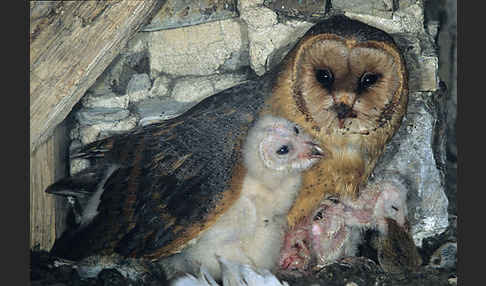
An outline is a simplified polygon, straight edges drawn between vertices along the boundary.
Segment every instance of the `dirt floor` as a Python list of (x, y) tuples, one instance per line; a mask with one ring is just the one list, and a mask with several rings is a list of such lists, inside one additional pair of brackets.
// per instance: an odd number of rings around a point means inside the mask
[[(380, 266), (372, 259), (362, 257), (354, 260), (352, 264), (336, 263), (329, 265), (309, 276), (300, 278), (282, 275), (276, 275), (282, 280), (286, 281), (292, 286), (316, 285), (337, 286), (373, 285), (378, 286), (391, 285), (395, 286), (406, 285), (419, 285), (423, 286), (430, 285), (438, 286), (445, 285), (457, 285), (456, 265), (454, 260), (445, 268), (438, 268), (427, 266), (421, 266), (417, 272), (395, 275), (384, 273)], [(31, 251), (30, 273), (31, 285), (54, 285), (58, 286), (67, 285), (88, 286), (97, 285), (168, 285), (162, 270), (154, 268), (143, 283), (125, 279), (117, 270), (111, 269), (102, 270), (96, 278), (86, 279), (81, 279), (75, 269), (67, 265), (54, 267), (55, 258), (50, 256), (48, 252), (42, 251)], [(456, 225), (454, 217), (449, 228), (444, 232), (436, 236), (424, 240), (422, 246), (419, 250), (423, 260), (423, 265), (431, 264), (430, 262), (434, 252), (443, 244), (456, 241)]]

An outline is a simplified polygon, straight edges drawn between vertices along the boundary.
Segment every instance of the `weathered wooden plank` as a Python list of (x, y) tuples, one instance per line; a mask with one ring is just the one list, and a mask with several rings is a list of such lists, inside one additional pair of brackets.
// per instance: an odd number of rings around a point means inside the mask
[(112, 61), (134, 33), (153, 16), (165, 1), (148, 0), (140, 1), (56, 1), (45, 4), (35, 1), (31, 2), (30, 51), (30, 152), (32, 153), (41, 142), (45, 141), (55, 128), (68, 114), (75, 104), (103, 71)]
[(66, 162), (65, 158), (68, 138), (65, 124), (59, 124), (52, 135), (31, 154), (30, 161), (30, 248), (38, 246), (40, 249), (49, 250), (54, 242), (56, 236), (63, 230), (65, 213), (58, 206), (63, 203), (62, 198), (57, 198), (44, 192), (45, 188), (56, 180), (66, 175)]

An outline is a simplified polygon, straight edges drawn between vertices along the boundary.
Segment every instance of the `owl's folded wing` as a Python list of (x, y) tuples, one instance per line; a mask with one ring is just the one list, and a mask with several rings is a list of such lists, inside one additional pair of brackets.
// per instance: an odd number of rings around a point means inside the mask
[[(80, 229), (67, 232), (57, 240), (53, 249), (54, 254), (68, 258), (77, 259), (93, 254), (108, 254), (114, 251), (125, 256), (136, 257), (158, 258), (180, 251), (188, 241), (196, 237), (209, 226), (228, 208), (238, 195), (238, 180), (242, 174), (240, 159), (240, 148), (248, 129), (257, 116), (267, 93), (260, 82), (251, 81), (205, 99), (189, 111), (176, 118), (160, 123), (140, 127), (127, 134), (121, 134), (89, 144), (73, 154), (73, 157), (89, 159), (94, 167), (99, 166), (99, 172), (106, 174), (107, 166), (116, 166), (105, 180), (97, 214), (91, 223)], [(83, 180), (79, 177), (66, 178), (49, 187), (50, 192), (62, 194), (61, 190), (68, 187), (76, 192), (75, 182), (82, 182), (86, 187), (95, 185), (85, 173)], [(94, 181), (104, 177), (98, 174), (91, 176)]]

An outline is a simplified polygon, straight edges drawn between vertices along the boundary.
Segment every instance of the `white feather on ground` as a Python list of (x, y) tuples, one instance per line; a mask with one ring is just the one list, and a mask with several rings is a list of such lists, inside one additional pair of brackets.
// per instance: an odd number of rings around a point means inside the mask
[[(250, 265), (235, 263), (218, 256), (217, 258), (219, 262), (222, 273), (222, 286), (289, 286), (287, 282), (284, 281), (280, 282), (268, 269), (258, 269)], [(213, 278), (205, 268), (201, 266), (198, 278), (190, 274), (185, 274), (184, 276), (174, 279), (170, 286), (220, 286)]]

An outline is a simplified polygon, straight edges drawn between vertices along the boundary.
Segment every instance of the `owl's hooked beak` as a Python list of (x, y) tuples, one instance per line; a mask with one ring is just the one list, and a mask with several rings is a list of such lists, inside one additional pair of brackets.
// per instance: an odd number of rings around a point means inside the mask
[(342, 102), (334, 105), (333, 108), (337, 115), (339, 122), (339, 128), (344, 128), (344, 122), (346, 118), (354, 118), (357, 116), (356, 113), (351, 106)]

